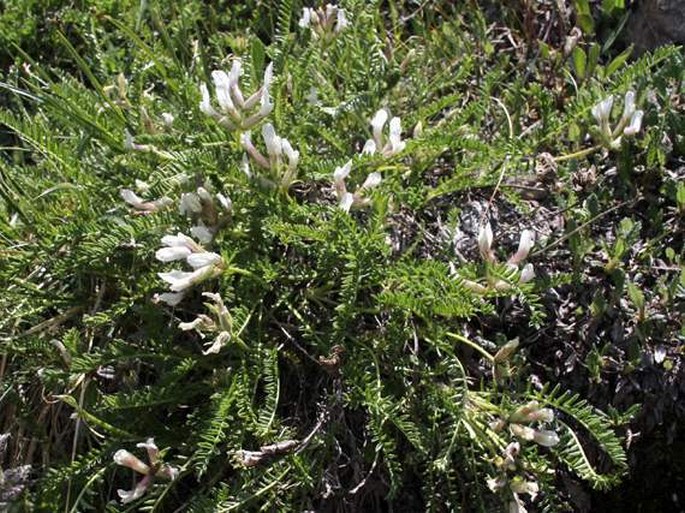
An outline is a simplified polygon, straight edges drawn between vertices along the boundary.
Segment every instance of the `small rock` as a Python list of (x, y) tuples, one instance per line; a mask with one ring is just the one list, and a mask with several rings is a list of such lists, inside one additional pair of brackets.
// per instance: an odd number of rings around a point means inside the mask
[(637, 9), (632, 14), (628, 24), (627, 31), (629, 42), (633, 43), (638, 54), (651, 50), (659, 46), (672, 43), (681, 44), (685, 43), (685, 0), (644, 0), (638, 3)]

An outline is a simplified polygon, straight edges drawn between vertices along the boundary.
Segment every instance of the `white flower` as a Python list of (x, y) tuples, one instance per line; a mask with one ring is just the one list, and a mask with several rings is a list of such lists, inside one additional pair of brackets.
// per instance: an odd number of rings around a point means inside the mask
[(351, 172), (352, 160), (348, 160), (342, 167), (336, 167), (333, 174), (334, 184), (338, 198), (342, 201), (343, 198), (347, 193), (348, 195), (346, 186), (345, 181)]
[(388, 113), (385, 109), (381, 109), (376, 112), (370, 123), (372, 127), (373, 140), (375, 143), (376, 149), (383, 148), (382, 135), (382, 131), (384, 126), (387, 121), (388, 117)]
[(122, 489), (118, 489), (117, 493), (121, 500), (122, 504), (126, 504), (135, 500), (143, 496), (149, 487), (151, 482), (150, 478), (146, 476), (137, 484), (133, 490), (127, 491)]
[(549, 430), (537, 430), (528, 426), (514, 423), (510, 425), (510, 429), (513, 435), (523, 440), (529, 441), (533, 441), (538, 444), (547, 447), (551, 447), (559, 443), (560, 439), (556, 432)]
[(513, 494), (513, 499), (509, 503), (509, 513), (528, 513), (528, 511), (525, 507), (522, 501), (517, 494)]
[(190, 248), (183, 246), (174, 246), (170, 247), (161, 248), (156, 251), (155, 256), (158, 260), (164, 262), (168, 262), (185, 259), (190, 256), (192, 252)]
[(167, 112), (163, 112), (161, 115), (163, 123), (168, 127), (170, 127), (173, 123), (175, 119), (173, 115), (172, 114)]
[(201, 225), (197, 225), (190, 228), (190, 232), (193, 237), (197, 239), (204, 244), (208, 244), (212, 242), (214, 234), (210, 229), (205, 226)]
[(150, 469), (148, 465), (144, 463), (137, 457), (128, 451), (123, 449), (119, 449), (114, 455), (113, 458), (114, 462), (119, 465), (124, 466), (144, 475), (147, 475)]
[(282, 151), (288, 161), (288, 168), (294, 170), (297, 166), (299, 162), (300, 152), (293, 149), (293, 148), (287, 139), (281, 139)]
[(539, 445), (547, 447), (551, 447), (557, 445), (560, 441), (559, 435), (555, 432), (550, 430), (537, 430), (534, 435), (533, 440)]
[(381, 183), (382, 179), (380, 172), (371, 172), (367, 177), (367, 178), (361, 186), (360, 189), (368, 189), (376, 187)]
[(494, 258), (491, 248), (493, 241), (494, 237), (493, 233), (492, 228), (489, 222), (487, 222), (480, 227), (478, 237), (478, 245), (479, 251), (483, 259), (487, 261), (492, 261)]
[(172, 291), (179, 292), (186, 290), (199, 282), (203, 274), (204, 269), (201, 268), (192, 272), (188, 272), (176, 270), (170, 272), (158, 273), (158, 276), (163, 280), (169, 284)]
[(275, 159), (281, 155), (283, 151), (282, 145), (281, 138), (276, 135), (274, 127), (269, 122), (262, 127), (262, 134), (268, 154), (271, 159)]
[[(271, 113), (273, 105), (270, 99), (269, 88), (273, 78), (273, 67), (272, 62), (268, 65), (264, 73), (263, 85), (246, 99), (240, 87), (240, 77), (242, 73), (242, 64), (239, 59), (235, 59), (228, 74), (221, 70), (216, 70), (211, 73), (217, 102), (220, 108), (218, 112), (212, 105), (210, 93), (205, 83), (200, 86), (200, 90), (202, 98), (199, 107), (203, 113), (214, 118), (229, 129), (247, 129), (254, 126)], [(251, 112), (259, 103), (260, 107), (257, 112)]]
[(133, 206), (137, 208), (141, 206), (144, 202), (144, 200), (138, 196), (135, 192), (129, 189), (121, 189), (120, 194), (123, 200)]
[(510, 484), (510, 488), (514, 494), (528, 494), (531, 496), (531, 500), (535, 500), (536, 497), (539, 492), (539, 487), (537, 482), (533, 481), (526, 481), (518, 477), (512, 479)]
[(373, 155), (375, 154), (377, 149), (375, 141), (372, 139), (368, 139), (365, 143), (362, 149), (361, 154), (364, 155)]
[(188, 248), (192, 252), (203, 251), (202, 247), (197, 244), (193, 239), (187, 236), (180, 232), (176, 235), (166, 235), (162, 237), (161, 241), (164, 246), (173, 247), (179, 247)]
[(216, 70), (211, 73), (214, 84), (217, 101), (222, 110), (236, 118), (240, 117), (239, 116), (231, 95), (231, 82), (229, 76), (224, 71)]
[(526, 259), (530, 251), (534, 244), (534, 232), (528, 230), (524, 230), (521, 234), (518, 249), (516, 253), (509, 259), (509, 264), (513, 265), (517, 265), (521, 262)]
[(220, 193), (216, 193), (216, 198), (219, 204), (222, 208), (224, 210), (228, 212), (232, 211), (232, 202), (230, 198)]
[[(257, 164), (266, 169), (270, 169), (270, 164), (268, 160), (259, 152), (252, 142), (250, 132), (246, 132), (241, 135), (241, 144), (248, 154)], [(249, 162), (245, 160), (245, 164), (249, 167)]]
[[(281, 189), (285, 191), (290, 188), (296, 177), (297, 167), (299, 163), (300, 153), (294, 149), (288, 140), (277, 135), (274, 128), (270, 123), (266, 123), (262, 128), (262, 134), (267, 152), (268, 158), (263, 155), (253, 144), (249, 132), (241, 135), (241, 143), (248, 154), (261, 167), (270, 171), (270, 177), (264, 180), (267, 184), (274, 186), (278, 185)], [(248, 177), (252, 175), (247, 165)]]
[(337, 16), (335, 30), (336, 33), (339, 33), (346, 29), (349, 25), (349, 22), (346, 16), (345, 11), (341, 8), (337, 8)]
[(623, 130), (623, 134), (627, 136), (631, 136), (635, 135), (640, 131), (642, 122), (643, 114), (644, 114), (642, 110), (637, 110), (631, 116), (629, 125)]
[(151, 201), (147, 201), (138, 196), (135, 192), (129, 189), (120, 189), (120, 195), (124, 201), (136, 209), (145, 213), (158, 211), (170, 205), (173, 201), (169, 198), (165, 196), (156, 200)]
[(184, 292), (175, 293), (167, 292), (168, 293), (156, 294), (153, 299), (153, 302), (163, 302), (171, 306), (176, 306), (183, 300), (185, 296)]
[(538, 401), (533, 400), (523, 406), (519, 407), (509, 418), (510, 422), (520, 423), (539, 422), (551, 422), (554, 418), (554, 414), (552, 410), (548, 408), (540, 408)]
[(301, 28), (310, 29), (314, 37), (329, 40), (349, 26), (349, 22), (343, 9), (330, 3), (325, 6), (317, 9), (311, 8), (303, 8), (302, 15), (298, 23)]
[(382, 178), (380, 172), (373, 172), (369, 174), (363, 184), (357, 190), (354, 194), (348, 191), (345, 181), (351, 172), (352, 160), (348, 160), (342, 167), (336, 167), (333, 174), (333, 178), (335, 191), (339, 201), (339, 207), (347, 213), (353, 207), (360, 207), (368, 205), (371, 202), (369, 198), (364, 197), (364, 191), (378, 186), (381, 182)]
[(307, 28), (310, 26), (312, 14), (311, 16), (313, 9), (304, 7), (303, 10), (302, 16), (299, 21), (298, 24), (301, 28)]
[(388, 111), (384, 109), (379, 109), (370, 122), (372, 129), (372, 139), (367, 140), (362, 150), (362, 155), (374, 155), (377, 151), (386, 157), (391, 157), (399, 153), (404, 150), (406, 143), (401, 140), (401, 121), (399, 117), (394, 117), (390, 120), (388, 138), (384, 143), (383, 130), (389, 116)]
[(525, 283), (529, 282), (535, 278), (535, 273), (533, 264), (529, 263), (523, 267), (521, 272), (519, 282), (521, 283)]
[(512, 442), (508, 444), (503, 453), (503, 459), (502, 468), (506, 470), (516, 470), (516, 458), (520, 452), (521, 448), (519, 442)]
[(206, 244), (210, 243), (222, 224), (226, 213), (230, 213), (232, 209), (232, 202), (229, 198), (220, 193), (213, 195), (207, 188), (200, 186), (194, 192), (182, 193), (179, 207), (179, 211), (189, 217), (198, 224), (189, 230), (192, 235), (202, 243)]
[(624, 122), (628, 122), (633, 115), (635, 111), (635, 92), (631, 90), (626, 92), (624, 99), (624, 109), (623, 113), (622, 118)]
[(231, 335), (226, 331), (221, 331), (217, 336), (211, 343), (207, 344), (210, 347), (203, 351), (203, 355), (214, 354), (219, 353), (222, 348), (230, 341)]
[(401, 140), (401, 122), (399, 117), (393, 117), (390, 122), (389, 127), (389, 139), (384, 152), (388, 156), (394, 155), (404, 150), (406, 143)]
[(623, 140), (623, 136), (634, 136), (640, 131), (644, 114), (642, 110), (636, 110), (636, 95), (634, 91), (630, 90), (625, 93), (623, 113), (620, 119), (612, 130), (610, 123), (611, 111), (613, 104), (613, 95), (593, 106), (592, 113), (599, 125), (601, 140), (601, 144), (609, 149), (615, 150), (621, 147)]
[(134, 455), (123, 449), (118, 450), (113, 457), (114, 462), (131, 469), (145, 476), (136, 486), (133, 490), (127, 491), (119, 489), (117, 493), (123, 503), (129, 503), (141, 497), (146, 491), (152, 483), (154, 477), (160, 476), (173, 480), (178, 476), (178, 469), (169, 465), (164, 464), (160, 465), (159, 458), (159, 451), (152, 438), (148, 438), (146, 442), (137, 444), (137, 448), (145, 448), (147, 452), (150, 465), (144, 463)]
[[(159, 249), (156, 253), (156, 259), (165, 262), (184, 260), (195, 270), (191, 272), (177, 270), (157, 274), (161, 279), (168, 283), (171, 291), (178, 293), (183, 292), (189, 288), (219, 274), (223, 266), (223, 261), (220, 255), (205, 250), (191, 238), (179, 232), (177, 235), (167, 235), (162, 238), (162, 243), (165, 247)], [(176, 304), (183, 298), (175, 295), (165, 296), (158, 296), (158, 300), (164, 301), (170, 304)]]
[(206, 84), (200, 84), (200, 90), (202, 99), (199, 105), (201, 111), (207, 115), (214, 117), (218, 116), (218, 113), (214, 109), (211, 104), (211, 100), (209, 91)]
[[(213, 340), (205, 344), (208, 348), (203, 351), (203, 355), (218, 353), (226, 344), (232, 340), (232, 318), (220, 295), (215, 293), (206, 292), (202, 295), (212, 300), (212, 303), (205, 303), (206, 308), (214, 315), (211, 317), (201, 313), (196, 319), (190, 322), (183, 322), (178, 325), (180, 329), (185, 331), (196, 330), (202, 338), (205, 338), (205, 332), (217, 333)], [(241, 341), (237, 342), (244, 345)]]
[(353, 194), (349, 192), (345, 192), (340, 198), (339, 206), (344, 212), (349, 212), (354, 203), (355, 198)]
[(597, 121), (600, 125), (607, 124), (609, 121), (613, 104), (614, 99), (613, 95), (601, 101), (592, 108), (592, 114)]
[(208, 266), (212, 266), (217, 264), (221, 262), (221, 256), (215, 253), (211, 252), (203, 252), (199, 253), (193, 253), (187, 256), (186, 260), (188, 264), (192, 266), (195, 270)]
[(503, 488), (506, 484), (506, 478), (502, 476), (496, 477), (487, 477), (486, 483), (489, 489), (494, 493), (498, 491)]
[(213, 320), (206, 315), (202, 314), (197, 317), (197, 318), (190, 322), (182, 322), (178, 324), (179, 329), (183, 331), (197, 330), (204, 337), (202, 334), (202, 329), (212, 329), (215, 324)]

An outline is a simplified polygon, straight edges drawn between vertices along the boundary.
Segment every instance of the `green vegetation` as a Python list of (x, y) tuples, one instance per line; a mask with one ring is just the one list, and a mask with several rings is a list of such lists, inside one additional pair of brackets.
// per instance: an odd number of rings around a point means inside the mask
[[(583, 511), (573, 489), (598, 497), (631, 475), (627, 450), (638, 425), (647, 433), (654, 414), (677, 424), (676, 406), (650, 403), (651, 395), (677, 389), (682, 357), (684, 297), (685, 134), (683, 53), (673, 46), (634, 59), (616, 43), (626, 11), (618, 2), (606, 2), (594, 18), (588, 2), (575, 2), (580, 30), (554, 6), (507, 8), (473, 3), (342, 0), (345, 17), (300, 23), (302, 4), (294, 0), (183, 2), (176, 8), (154, 1), (10, 2), (0, 11), (3, 75), (0, 85), (0, 345), (0, 502), (11, 511), (432, 511)], [(657, 388), (632, 387), (647, 371), (660, 376)], [(592, 42), (596, 26), (604, 41)]]

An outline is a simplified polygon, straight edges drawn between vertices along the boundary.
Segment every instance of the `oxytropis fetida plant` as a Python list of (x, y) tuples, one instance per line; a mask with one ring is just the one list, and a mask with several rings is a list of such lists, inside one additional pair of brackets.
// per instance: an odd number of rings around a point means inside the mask
[[(249, 410), (251, 397), (239, 397), (234, 416), (231, 401), (219, 402), (220, 419), (212, 418), (206, 435), (223, 441), (228, 422), (249, 417), (265, 424), (240, 438), (240, 443), (262, 443), (261, 437), (282, 437), (280, 442), (261, 444), (259, 452), (218, 442), (208, 450), (208, 460), (224, 451), (237, 455), (238, 472), (252, 472), (291, 454), (299, 454), (329, 425), (331, 408), (342, 418), (347, 392), (355, 386), (344, 382), (344, 344), (349, 344), (359, 361), (356, 333), (343, 328), (358, 314), (372, 364), (363, 373), (378, 378), (364, 392), (377, 410), (360, 400), (356, 408), (372, 418), (377, 432), (363, 434), (379, 446), (369, 476), (393, 448), (387, 431), (399, 431), (424, 452), (422, 427), (414, 427), (412, 416), (391, 402), (375, 337), (397, 350), (399, 334), (378, 334), (365, 315), (380, 323), (400, 315), (398, 333), (411, 325), (415, 338), (409, 351), (423, 365), (421, 350), (450, 361), (449, 377), (439, 387), (460, 389), (464, 412), (443, 407), (432, 422), (456, 425), (454, 440), (469, 439), (487, 458), (474, 464), (482, 478), (481, 488), (499, 495), (510, 513), (526, 513), (526, 505), (543, 492), (551, 454), (563, 443), (564, 424), (554, 415), (557, 409), (572, 417), (574, 405), (552, 396), (547, 403), (544, 392), (502, 394), (501, 369), (515, 360), (518, 339), (493, 350), (441, 326), (423, 340), (418, 325), (439, 326), (432, 315), (414, 316), (415, 297), (397, 292), (395, 299), (405, 310), (400, 313), (377, 302), (376, 295), (391, 295), (404, 286), (421, 289), (424, 283), (414, 283), (413, 268), (398, 286), (387, 269), (368, 268), (381, 262), (396, 271), (387, 257), (387, 215), (384, 208), (400, 210), (400, 199), (378, 201), (410, 173), (392, 173), (402, 166), (410, 169), (419, 140), (404, 141), (400, 116), (391, 115), (382, 98), (373, 98), (372, 109), (365, 105), (346, 119), (344, 109), (331, 109), (331, 124), (305, 140), (306, 131), (290, 124), (287, 115), (296, 108), (297, 88), (312, 82), (294, 62), (289, 69), (286, 57), (267, 52), (276, 62), (266, 65), (260, 84), (244, 94), (243, 60), (233, 56), (230, 71), (211, 71), (211, 86), (200, 84), (194, 102), (199, 119), (223, 140), (197, 143), (187, 160), (177, 159), (175, 152), (126, 133), (123, 142), (130, 155), (159, 159), (195, 179), (181, 178), (164, 194), (152, 193), (153, 188), (139, 180), (119, 192), (137, 221), (161, 220), (165, 231), (156, 232), (155, 270), (164, 287), (152, 300), (174, 319), (170, 326), (192, 356), (181, 363), (196, 372), (210, 371), (202, 384), (218, 396), (231, 387), (234, 373), (259, 374), (246, 354), (272, 355), (268, 376), (260, 376), (250, 386), (256, 402), (269, 403), (257, 414)], [(476, 242), (481, 261), (449, 275), (443, 262), (415, 280), (432, 280), (465, 304), (454, 318), (473, 314), (484, 297), (532, 294), (535, 269), (527, 260), (536, 240), (532, 230), (522, 230), (517, 248), (507, 259), (497, 259), (490, 222), (481, 225)], [(271, 343), (282, 334), (298, 352), (283, 360), (303, 358), (324, 368), (335, 390), (335, 405), (321, 414), (310, 434), (295, 441), (297, 428), (279, 424), (279, 368), (283, 343)], [(122, 502), (128, 503), (150, 494), (156, 479), (175, 487), (194, 466), (192, 460), (179, 470), (150, 440), (136, 446), (148, 451), (148, 464), (122, 448), (114, 454), (114, 461), (143, 475), (131, 491), (117, 490)], [(305, 7), (298, 25), (314, 37), (305, 39), (325, 58), (334, 46), (346, 44), (351, 26), (343, 7), (328, 4), (320, 9)], [(596, 135), (605, 147), (614, 148), (641, 128), (642, 112), (635, 109), (635, 94), (626, 94), (624, 113), (614, 128), (610, 126), (612, 98), (592, 109), (599, 124)], [(450, 339), (462, 341), (492, 363), (481, 381), (494, 383), (486, 392), (471, 387), (470, 377), (452, 347), (428, 340), (445, 332)], [(306, 317), (318, 315), (325, 307), (335, 312), (335, 346), (330, 350), (319, 337), (319, 328)], [(209, 154), (219, 162), (214, 173), (193, 168)], [(368, 119), (371, 137), (363, 136), (368, 127), (355, 126), (348, 141), (343, 136), (358, 119)], [(292, 302), (300, 292), (309, 301), (302, 311)], [(425, 262), (406, 254), (407, 267), (420, 268)], [(238, 266), (243, 263), (263, 257), (250, 272)], [(164, 128), (175, 126), (171, 114), (161, 117)], [(193, 299), (203, 298), (201, 310), (193, 310)], [(358, 226), (372, 217), (376, 227)], [(312, 337), (307, 344), (298, 340), (303, 333)], [(334, 270), (322, 269), (337, 257)], [(289, 216), (291, 207), (300, 217), (295, 221)], [(365, 289), (368, 274), (376, 280)], [(346, 302), (338, 304), (337, 288)], [(368, 217), (355, 211), (369, 208)], [(430, 465), (423, 454), (420, 465)], [(233, 280), (236, 273), (245, 281)]]

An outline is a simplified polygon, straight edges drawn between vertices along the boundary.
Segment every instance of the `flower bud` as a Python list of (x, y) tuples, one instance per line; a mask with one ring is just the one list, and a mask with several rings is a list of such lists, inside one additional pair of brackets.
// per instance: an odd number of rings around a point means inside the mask
[(137, 457), (128, 451), (123, 449), (119, 449), (114, 455), (113, 458), (114, 462), (119, 465), (127, 467), (141, 474), (146, 475), (150, 472), (150, 467), (144, 463)]
[(493, 232), (489, 221), (479, 229), (478, 240), (478, 245), (481, 256), (485, 261), (494, 261), (494, 256), (491, 249), (493, 241)]
[(631, 136), (636, 135), (640, 131), (642, 122), (643, 114), (644, 114), (642, 110), (636, 110), (632, 115), (630, 120), (630, 124), (623, 130), (624, 135)]

